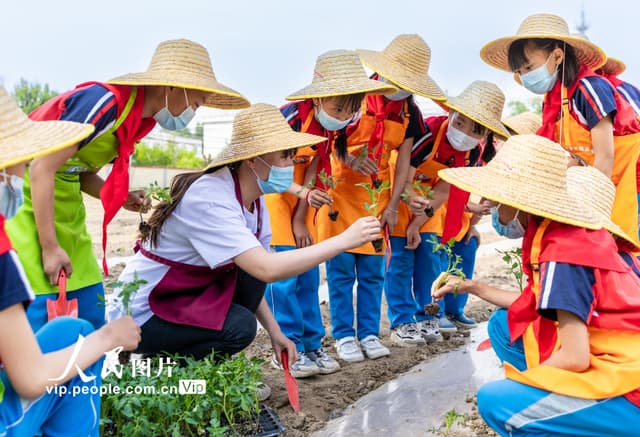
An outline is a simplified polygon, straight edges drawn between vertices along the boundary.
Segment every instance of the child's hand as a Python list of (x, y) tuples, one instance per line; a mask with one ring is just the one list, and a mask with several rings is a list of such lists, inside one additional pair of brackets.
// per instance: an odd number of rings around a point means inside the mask
[(431, 207), (431, 202), (423, 196), (417, 195), (412, 195), (409, 200), (408, 205), (411, 210), (412, 214), (417, 215), (425, 215), (425, 208)]
[(358, 219), (351, 225), (340, 235), (345, 241), (346, 250), (360, 246), (368, 242), (381, 238), (381, 226), (379, 220), (372, 216), (366, 216)]
[(141, 330), (131, 316), (126, 316), (115, 320), (102, 327), (111, 345), (110, 350), (120, 346), (126, 351), (135, 350), (141, 340)]
[(151, 205), (151, 198), (147, 197), (145, 198), (146, 194), (144, 190), (135, 190), (129, 192), (128, 197), (123, 206), (124, 209), (134, 212), (146, 213), (149, 209)]
[(351, 169), (364, 175), (369, 176), (378, 172), (378, 167), (374, 161), (367, 157), (361, 159), (350, 155), (347, 158), (346, 163)]
[(292, 229), (297, 248), (301, 248), (309, 246), (315, 243), (307, 227), (305, 222), (302, 220), (295, 220), (295, 218), (292, 222)]
[(326, 204), (327, 205), (331, 205), (333, 202), (331, 196), (325, 192), (321, 190), (317, 189), (311, 189), (307, 196), (307, 201), (310, 206), (315, 208), (319, 208)]
[(407, 239), (407, 243), (404, 249), (414, 250), (418, 247), (421, 242), (421, 237), (418, 226), (413, 226), (410, 224), (407, 229), (406, 235)]
[(466, 292), (462, 286), (466, 281), (458, 276), (447, 272), (442, 272), (431, 285), (431, 294), (434, 300), (438, 300), (448, 293), (462, 293)]

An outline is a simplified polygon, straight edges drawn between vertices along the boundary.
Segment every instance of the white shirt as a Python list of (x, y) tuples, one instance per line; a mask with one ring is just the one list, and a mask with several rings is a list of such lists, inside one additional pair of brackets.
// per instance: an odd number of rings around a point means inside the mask
[[(236, 198), (233, 178), (228, 168), (225, 167), (212, 174), (206, 174), (197, 179), (187, 190), (176, 208), (163, 224), (157, 239), (157, 245), (151, 249), (148, 241), (142, 244), (145, 249), (163, 258), (182, 263), (199, 266), (208, 266), (212, 269), (230, 263), (237, 256), (260, 245), (269, 251), (271, 236), (271, 230), (268, 212), (265, 201), (261, 198), (261, 231), (258, 239), (255, 235), (257, 231), (257, 208), (250, 212), (244, 208)], [(134, 273), (137, 272), (139, 278), (147, 281), (132, 298), (130, 306), (134, 320), (141, 326), (153, 316), (148, 299), (150, 293), (169, 270), (168, 266), (152, 260), (138, 252), (126, 266), (118, 280), (122, 282), (134, 281)], [(124, 316), (124, 308), (116, 298), (108, 311), (110, 321)], [(119, 293), (119, 289), (114, 289), (115, 296)]]

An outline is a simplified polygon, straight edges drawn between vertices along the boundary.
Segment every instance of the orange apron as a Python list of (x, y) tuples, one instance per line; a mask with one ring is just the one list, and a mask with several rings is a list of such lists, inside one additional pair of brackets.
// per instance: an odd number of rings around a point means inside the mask
[[(612, 214), (612, 220), (622, 228), (629, 236), (633, 237), (638, 246), (638, 208), (636, 174), (636, 164), (640, 155), (640, 133), (621, 136), (614, 136), (614, 160), (611, 179), (616, 186), (616, 194)], [(556, 124), (556, 140), (561, 139), (561, 144), (566, 150), (583, 158), (589, 165), (593, 165), (594, 157), (591, 135), (590, 131), (579, 124), (570, 113), (566, 87), (562, 87), (562, 124), (559, 120)]]
[[(292, 220), (298, 201), (306, 201), (288, 193), (278, 193), (274, 194), (268, 194), (264, 196), (269, 215), (272, 231), (271, 246), (296, 246), (295, 240), (292, 227)], [(314, 156), (316, 156), (316, 151), (309, 146), (299, 148), (293, 160), (294, 164), (294, 182), (303, 185), (305, 172)], [(316, 211), (315, 209), (309, 206), (306, 213), (305, 222), (310, 233), (315, 242), (317, 242), (317, 236), (316, 227), (313, 223), (313, 217)], [(306, 132), (309, 125), (314, 120), (314, 111), (311, 110), (303, 124), (300, 132)]]
[[(340, 211), (336, 222), (331, 221), (323, 211), (317, 216), (317, 230), (319, 242), (339, 234), (348, 228), (356, 220), (369, 214), (364, 207), (364, 202), (369, 202), (369, 198), (364, 188), (355, 185), (359, 183), (371, 184), (371, 178), (354, 171), (332, 155), (332, 173), (339, 181), (336, 188), (333, 192), (333, 199), (334, 211)], [(397, 149), (404, 141), (405, 134), (409, 121), (408, 107), (405, 102), (404, 109), (404, 115), (402, 123), (384, 119), (384, 146), (378, 167), (379, 167), (378, 178), (383, 181), (390, 180), (390, 174), (389, 161), (391, 157), (391, 152)], [(366, 98), (363, 103), (361, 118), (356, 129), (347, 139), (348, 152), (357, 158), (370, 138), (376, 123), (374, 115), (366, 114)], [(376, 252), (370, 242), (347, 252), (371, 255), (381, 255), (385, 254), (385, 248), (380, 252)], [(378, 207), (378, 213), (382, 213), (387, 206), (390, 198), (391, 189), (382, 192)], [(329, 210), (325, 205), (323, 210)]]
[[(579, 373), (540, 364), (540, 355), (533, 322), (526, 329), (522, 337), (526, 361), (528, 370), (521, 372), (507, 362), (504, 363), (506, 377), (521, 383), (559, 394), (587, 399), (601, 399), (624, 395), (640, 387), (640, 332), (620, 329), (600, 329), (588, 325), (591, 360), (589, 369)], [(535, 234), (531, 250), (530, 261), (534, 269), (532, 291), (538, 303), (540, 295), (540, 286), (538, 266), (542, 239), (547, 228), (552, 222), (546, 218), (540, 225)], [(554, 352), (561, 346), (557, 337)]]

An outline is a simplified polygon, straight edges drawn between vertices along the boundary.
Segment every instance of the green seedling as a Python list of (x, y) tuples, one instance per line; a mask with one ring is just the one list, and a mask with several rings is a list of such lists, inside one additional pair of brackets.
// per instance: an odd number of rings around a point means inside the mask
[[(416, 192), (421, 196), (427, 199), (433, 199), (433, 191), (431, 187), (422, 183), (422, 181), (417, 180), (412, 183), (411, 186), (415, 192)], [(424, 210), (426, 216), (430, 218), (434, 216), (434, 210), (432, 206), (427, 206)], [(406, 201), (410, 200), (412, 193), (405, 191), (401, 195), (402, 200)]]
[[(456, 242), (454, 238), (452, 238), (446, 243), (440, 243), (435, 235), (432, 235), (429, 241), (432, 243), (433, 251), (434, 252), (444, 251), (447, 258), (447, 267), (446, 269), (436, 285), (436, 289), (442, 287), (448, 280), (451, 275), (455, 275), (464, 280), (466, 276), (461, 268), (462, 258), (461, 256), (453, 253), (453, 247)], [(455, 285), (453, 293), (457, 297), (459, 283)]]
[[(161, 202), (172, 203), (172, 198), (168, 187), (161, 187), (156, 180), (147, 186), (144, 190), (145, 194), (143, 201), (143, 205), (147, 199), (155, 200), (157, 202)], [(150, 225), (143, 219), (142, 210), (139, 212), (140, 216), (139, 232), (143, 235), (147, 235), (150, 230)]]
[(426, 430), (432, 434), (444, 436), (449, 436), (453, 427), (457, 423), (464, 423), (466, 419), (466, 416), (457, 412), (454, 408), (453, 410), (446, 411), (444, 419), (444, 430), (441, 429), (441, 427), (434, 427)]
[[(390, 188), (390, 182), (387, 179), (376, 187), (373, 183), (358, 183), (355, 185), (363, 187), (366, 191), (369, 198), (369, 202), (364, 202), (364, 207), (369, 214), (379, 219), (380, 217), (379, 204), (382, 193)], [(376, 252), (382, 252), (383, 240), (384, 239), (380, 238), (379, 239), (373, 240), (372, 243)]]
[[(341, 179), (336, 178), (334, 175), (328, 175), (323, 168), (318, 174), (318, 178), (319, 178), (324, 190), (328, 193), (334, 190)], [(338, 219), (339, 211), (333, 209), (333, 205), (330, 205), (330, 211), (328, 215), (331, 220), (335, 222)]]
[(498, 250), (496, 251), (502, 255), (502, 259), (507, 265), (506, 269), (508, 274), (513, 277), (518, 285), (520, 292), (522, 292), (524, 287), (524, 277), (522, 261), (522, 249), (519, 247), (508, 251), (502, 251)]

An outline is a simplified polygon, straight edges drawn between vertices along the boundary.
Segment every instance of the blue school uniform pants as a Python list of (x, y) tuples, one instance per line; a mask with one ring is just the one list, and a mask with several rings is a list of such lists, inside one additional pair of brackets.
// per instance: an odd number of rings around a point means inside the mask
[[(497, 433), (503, 436), (624, 436), (637, 435), (637, 429), (640, 422), (640, 409), (622, 396), (599, 400), (582, 399), (553, 393), (510, 380), (506, 379), (485, 384), (477, 393), (479, 414)], [(522, 342), (518, 340), (511, 346), (507, 322), (507, 311), (502, 309), (495, 312), (489, 322), (488, 329), (492, 345), (499, 358), (510, 363), (520, 370), (526, 370), (526, 364)]]
[[(319, 268), (316, 266), (303, 274), (268, 284), (266, 289), (265, 296), (267, 302), (284, 335), (295, 343), (298, 352), (308, 352), (321, 348), (321, 341), (325, 334), (318, 297), (319, 279)], [(276, 252), (281, 252), (296, 249), (292, 246), (272, 246)]]
[[(461, 268), (467, 279), (472, 279), (475, 265), (476, 253), (478, 246), (478, 241), (476, 237), (471, 238), (468, 243), (465, 242), (466, 236), (462, 240), (455, 243), (452, 249), (452, 254), (462, 257)], [(461, 293), (456, 296), (451, 293), (444, 296), (444, 312), (454, 315), (460, 315), (464, 314), (464, 308), (468, 300), (468, 293)], [(442, 258), (443, 262), (441, 270), (444, 271), (447, 267), (447, 259), (445, 255)]]
[[(48, 437), (99, 436), (100, 410), (100, 388), (103, 357), (95, 363), (83, 371), (86, 376), (97, 376), (94, 380), (85, 383), (77, 376), (60, 386), (58, 390), (64, 389), (67, 394), (51, 393), (46, 392), (35, 400), (23, 400), (12, 386), (4, 369), (0, 375), (5, 388), (4, 398), (0, 406), (0, 436), (32, 436), (41, 434)], [(43, 354), (65, 348), (77, 342), (80, 334), (86, 337), (94, 330), (91, 324), (84, 320), (60, 316), (47, 324), (35, 334)], [(87, 390), (87, 394), (82, 394), (83, 389)], [(73, 395), (75, 389), (79, 394)]]
[[(344, 252), (326, 262), (332, 330), (332, 335), (336, 340), (355, 335), (360, 341), (370, 335), (379, 336), (381, 303), (382, 292), (384, 280), (385, 257), (380, 255), (369, 255)], [(358, 283), (356, 294), (357, 335), (354, 327), (353, 288), (356, 278)]]

